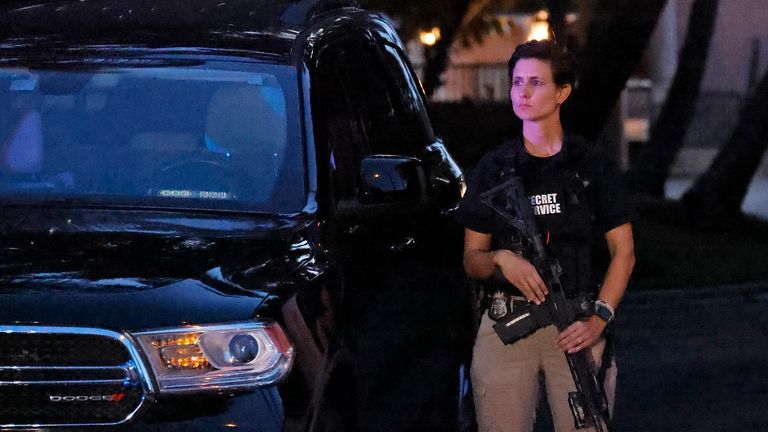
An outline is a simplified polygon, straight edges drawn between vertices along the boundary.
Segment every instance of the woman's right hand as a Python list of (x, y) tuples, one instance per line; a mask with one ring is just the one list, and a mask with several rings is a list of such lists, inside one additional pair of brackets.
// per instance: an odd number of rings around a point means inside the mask
[(506, 280), (519, 289), (528, 300), (538, 305), (543, 302), (548, 291), (546, 285), (534, 266), (527, 260), (521, 256), (509, 250), (504, 249), (500, 249), (492, 252), (492, 258), (495, 264), (501, 271)]

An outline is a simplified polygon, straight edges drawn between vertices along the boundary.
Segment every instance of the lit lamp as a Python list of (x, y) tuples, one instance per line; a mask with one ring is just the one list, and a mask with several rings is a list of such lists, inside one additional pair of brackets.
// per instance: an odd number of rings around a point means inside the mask
[(541, 10), (535, 14), (531, 22), (529, 33), (527, 39), (528, 41), (535, 40), (545, 40), (550, 38), (550, 34), (548, 21), (548, 12), (545, 10)]
[(420, 31), (419, 40), (420, 38), (421, 43), (427, 46), (433, 46), (441, 37), (440, 33), (440, 29), (438, 27), (434, 27), (427, 31), (424, 30)]

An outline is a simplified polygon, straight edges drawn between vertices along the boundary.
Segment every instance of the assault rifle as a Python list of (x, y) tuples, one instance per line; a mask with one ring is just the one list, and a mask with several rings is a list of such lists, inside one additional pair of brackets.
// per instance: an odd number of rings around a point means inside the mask
[[(532, 262), (548, 288), (548, 293), (540, 307), (532, 304), (528, 311), (517, 312), (498, 322), (494, 327), (506, 344), (510, 343), (533, 332), (544, 322), (552, 322), (561, 332), (577, 319), (583, 311), (566, 298), (560, 278), (562, 270), (557, 260), (548, 257), (535, 221), (531, 205), (520, 178), (512, 174), (510, 179), (480, 195), (481, 202), (488, 206), (502, 217), (506, 223), (519, 232), (532, 252)], [(592, 426), (599, 432), (607, 432), (609, 415), (607, 400), (603, 389), (596, 376), (594, 364), (586, 348), (576, 353), (565, 353), (566, 359), (577, 391), (569, 393), (568, 400), (574, 417), (576, 428)], [(505, 338), (503, 331), (522, 326), (520, 333)], [(546, 319), (541, 319), (542, 311), (547, 315)]]

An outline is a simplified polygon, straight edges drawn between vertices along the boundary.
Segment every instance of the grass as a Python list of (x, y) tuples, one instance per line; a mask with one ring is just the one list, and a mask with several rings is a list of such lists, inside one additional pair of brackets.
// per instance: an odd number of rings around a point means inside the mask
[(651, 289), (680, 288), (743, 283), (768, 280), (768, 221), (750, 216), (742, 216), (713, 230), (705, 231), (694, 227), (686, 220), (682, 206), (676, 201), (643, 198), (637, 201), (636, 214), (633, 223), (636, 247), (637, 264), (630, 285), (630, 289)]

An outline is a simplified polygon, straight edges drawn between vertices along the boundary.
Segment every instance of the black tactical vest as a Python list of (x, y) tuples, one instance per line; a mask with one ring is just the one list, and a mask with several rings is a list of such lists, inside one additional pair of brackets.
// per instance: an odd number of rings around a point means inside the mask
[[(496, 159), (499, 176), (497, 185), (504, 182), (508, 176), (515, 175), (521, 177), (531, 202), (542, 239), (550, 256), (557, 259), (564, 271), (561, 279), (567, 295), (595, 294), (598, 287), (595, 272), (595, 197), (592, 174), (584, 153), (580, 147), (583, 143), (572, 138), (564, 146), (562, 153), (549, 158), (536, 158), (524, 152), (521, 140), (507, 143)], [(508, 248), (530, 259), (530, 253), (522, 242), (520, 234), (500, 220), (498, 226), (502, 228), (492, 234), (492, 249)], [(517, 289), (510, 286), (511, 294), (518, 295)]]

